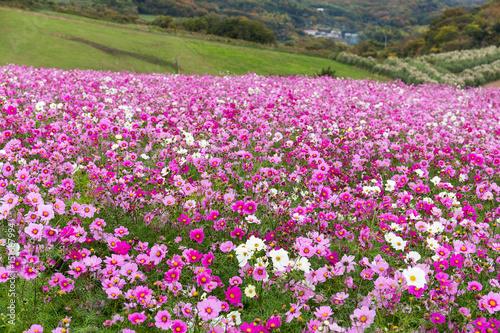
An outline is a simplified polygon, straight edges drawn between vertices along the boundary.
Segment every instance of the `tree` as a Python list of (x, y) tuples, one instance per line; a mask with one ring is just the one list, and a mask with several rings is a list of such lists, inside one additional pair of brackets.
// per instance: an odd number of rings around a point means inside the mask
[(170, 28), (175, 28), (175, 26), (173, 18), (169, 16), (160, 15), (154, 19), (152, 23), (153, 25), (160, 26), (160, 27), (165, 29)]
[(440, 43), (442, 43), (450, 41), (454, 38), (458, 36), (459, 32), (458, 28), (454, 26), (443, 26), (440, 30), (438, 34), (434, 37), (434, 41), (439, 44)]

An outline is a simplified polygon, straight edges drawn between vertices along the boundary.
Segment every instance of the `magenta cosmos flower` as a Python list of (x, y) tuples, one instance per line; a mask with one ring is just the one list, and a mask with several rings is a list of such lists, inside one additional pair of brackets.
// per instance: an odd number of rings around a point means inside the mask
[(440, 313), (433, 313), (430, 315), (430, 319), (435, 325), (444, 323), (446, 319), (444, 315)]
[(129, 321), (133, 324), (140, 324), (144, 322), (147, 318), (147, 317), (144, 313), (144, 311), (140, 313), (133, 313), (128, 315), (128, 317)]
[(258, 205), (254, 202), (252, 201), (248, 201), (250, 202), (246, 202), (243, 207), (243, 212), (247, 214), (253, 214), (256, 210)]
[(225, 291), (226, 297), (225, 299), (232, 305), (237, 306), (239, 305), (241, 301), (242, 293), (239, 287), (235, 286), (230, 286), (226, 292)]
[(195, 229), (190, 232), (190, 238), (195, 241), (199, 243), (202, 243), (205, 236), (204, 235), (203, 229)]
[(174, 320), (170, 328), (173, 332), (178, 333), (185, 333), (187, 330), (187, 324), (180, 320)]

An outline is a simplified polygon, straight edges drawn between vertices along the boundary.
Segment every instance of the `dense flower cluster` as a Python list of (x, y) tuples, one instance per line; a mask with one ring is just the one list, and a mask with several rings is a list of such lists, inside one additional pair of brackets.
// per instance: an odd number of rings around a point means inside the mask
[(214, 77), (147, 75), (72, 70), (68, 71), (7, 66), (0, 68), (0, 232), (15, 229), (15, 239), (1, 238), (0, 287), (15, 278), (20, 308), (30, 289), (39, 311), (18, 312), (18, 324), (27, 332), (68, 332), (77, 327), (89, 332), (275, 332), (358, 332), (389, 329), (405, 332), (498, 332), (500, 328), (500, 233), (498, 222), (500, 215), (500, 91), (496, 89), (461, 89), (443, 86), (407, 86), (403, 84), (302, 77), (266, 77), (254, 75)]

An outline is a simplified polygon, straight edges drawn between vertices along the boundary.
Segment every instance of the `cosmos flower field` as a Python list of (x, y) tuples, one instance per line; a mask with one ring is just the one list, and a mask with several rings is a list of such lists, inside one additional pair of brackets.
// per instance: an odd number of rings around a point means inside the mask
[(443, 85), (408, 86), (398, 82), (383, 83), (326, 78), (242, 76), (174, 76), (28, 68), (13, 66), (0, 67), (0, 304), (1, 332), (251, 332), (500, 332), (500, 88), (461, 89)]

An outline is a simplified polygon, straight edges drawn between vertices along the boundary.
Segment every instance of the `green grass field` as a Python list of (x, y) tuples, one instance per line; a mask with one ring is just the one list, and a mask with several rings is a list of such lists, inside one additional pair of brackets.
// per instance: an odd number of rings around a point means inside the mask
[[(180, 58), (181, 73), (192, 74), (207, 74), (216, 75), (220, 73), (243, 74), (249, 72), (260, 74), (306, 74), (311, 75), (329, 66), (336, 71), (338, 76), (356, 79), (374, 78), (385, 81), (385, 79), (365, 71), (327, 59), (261, 49), (257, 47), (234, 45), (234, 43), (212, 42), (189, 36), (180, 36), (144, 31), (139, 29), (66, 15), (26, 12), (14, 9), (0, 7), (0, 65), (11, 63), (22, 65), (67, 69), (73, 68), (118, 71), (155, 72), (175, 72), (171, 64), (173, 58)], [(117, 52), (105, 52), (88, 44), (100, 45)], [(134, 55), (120, 54), (123, 50)], [(159, 61), (151, 61), (151, 57)]]

